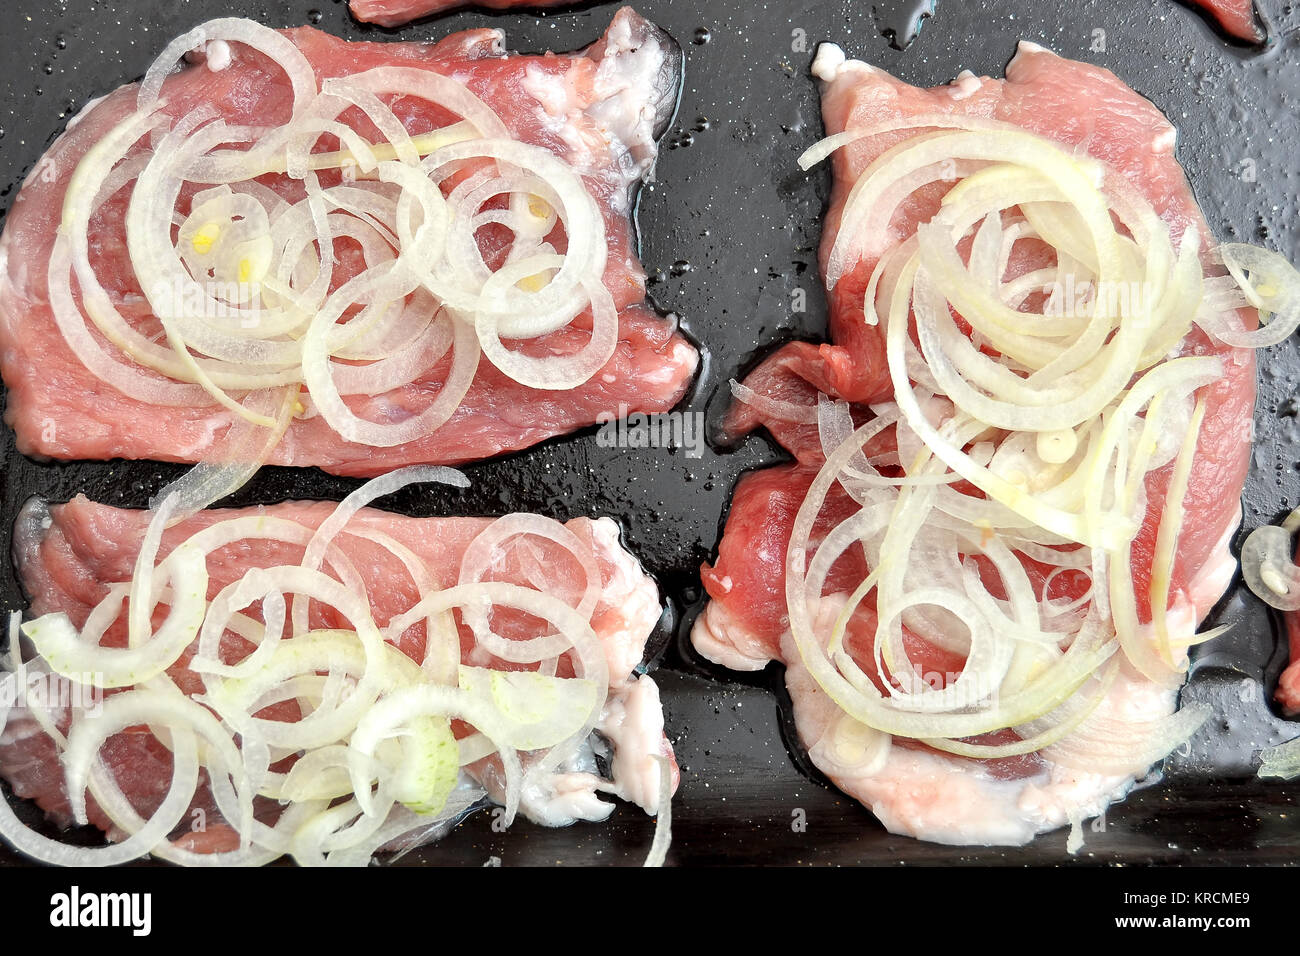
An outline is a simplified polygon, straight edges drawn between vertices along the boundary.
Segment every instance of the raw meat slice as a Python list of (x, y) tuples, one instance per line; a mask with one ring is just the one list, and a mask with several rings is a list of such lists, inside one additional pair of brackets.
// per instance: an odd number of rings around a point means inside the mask
[[(794, 464), (747, 475), (736, 489), (716, 562), (702, 571), (710, 601), (693, 628), (693, 645), (707, 658), (736, 669), (757, 670), (774, 660), (784, 663), (800, 738), (816, 763), (841, 787), (865, 803), (893, 831), (948, 843), (1024, 843), (1041, 832), (1099, 812), (1147, 768), (1112, 774), (1076, 772), (1036, 754), (984, 761), (942, 753), (898, 737), (884, 762), (864, 771), (835, 759), (837, 706), (812, 677), (791, 638), (786, 595), (786, 560), (795, 515), (824, 459), (815, 412), (818, 393), (850, 403), (855, 427), (874, 418), (869, 405), (892, 400), (883, 327), (863, 323), (864, 296), (879, 254), (863, 253), (830, 292), (830, 344), (793, 343), (780, 349), (745, 379), (751, 399), (735, 402), (724, 426), (735, 437), (762, 425), (797, 459)], [(1135, 186), (1176, 237), (1193, 225), (1206, 237), (1206, 227), (1173, 153), (1175, 130), (1155, 107), (1106, 70), (1063, 59), (1033, 44), (1022, 43), (1003, 81), (964, 74), (948, 86), (920, 90), (823, 45), (813, 69), (823, 82), (823, 112), (828, 135), (934, 114), (1001, 120), (1104, 162)], [(1183, 354), (1218, 355), (1225, 370), (1220, 380), (1199, 390), (1206, 412), (1195, 451), (1172, 575), (1169, 627), (1189, 638), (1231, 580), (1236, 565), (1227, 547), (1240, 517), (1239, 495), (1248, 466), (1255, 365), (1252, 351), (1223, 347), (1194, 327), (1180, 347)], [(855, 141), (834, 153), (834, 186), (821, 248), (825, 274), (850, 188), (871, 162), (910, 133), (884, 133)], [(1129, 721), (1135, 727), (1173, 712), (1175, 691), (1149, 684), (1125, 668), (1088, 722)], [(917, 191), (897, 211), (876, 251), (901, 243), (934, 214), (950, 183), (935, 183)], [(1130, 551), (1141, 626), (1152, 620), (1147, 595), (1161, 508), (1150, 508)], [(964, 655), (922, 642), (905, 630), (912, 659), (947, 686), (964, 667)], [(849, 620), (847, 645), (856, 663), (876, 681), (871, 646), (877, 622), (868, 598)], [(839, 486), (830, 492), (806, 550), (810, 556), (830, 527), (859, 508)], [(832, 568), (824, 592), (845, 596), (868, 570), (853, 551)], [(1163, 502), (1173, 468), (1167, 466), (1147, 474), (1147, 500)], [(897, 454), (892, 426), (864, 449), (867, 456)], [(1021, 558), (1043, 597), (1047, 584), (1028, 559)]]
[(516, 8), (540, 8), (558, 6), (573, 2), (573, 0), (350, 0), (349, 8), (353, 16), (358, 20), (390, 28), (397, 27), (423, 17), (436, 15), (464, 7), (471, 6), (500, 10)]
[[(423, 17), (436, 15), (467, 6), (476, 6), (490, 9), (539, 8), (563, 5), (573, 0), (350, 0), (349, 6), (353, 16), (359, 20), (390, 28), (394, 28)], [(1232, 37), (1248, 43), (1260, 43), (1264, 38), (1255, 13), (1253, 0), (1185, 0), (1189, 5), (1199, 8)], [(892, 30), (885, 35), (892, 36)]]
[[(674, 789), (678, 778), (653, 679), (635, 673), (661, 612), (657, 587), (619, 543), (618, 527), (610, 520), (578, 518), (565, 525), (595, 562), (600, 577), (598, 597), (591, 619), (609, 665), (609, 693), (594, 743), (611, 751), (609, 781), (601, 781), (592, 755), (524, 794), (520, 809), (536, 822), (551, 825), (606, 818), (614, 806), (596, 796), (610, 791), (655, 813), (659, 798), (657, 757), (669, 760)], [(150, 513), (114, 508), (79, 497), (51, 508), (35, 498), (24, 507), (16, 525), (14, 546), (19, 576), (34, 615), (63, 611), (78, 628), (115, 582), (129, 581)], [(457, 585), (467, 549), (495, 520), (478, 518), (409, 518), (365, 507), (347, 524), (340, 541), (366, 589), (376, 623), (382, 626), (414, 605), (422, 595), (407, 568), (388, 545), (394, 541), (416, 555), (428, 570), (433, 588)], [(18, 796), (33, 799), (57, 823), (70, 821), (66, 787), (53, 742), (27, 711), (12, 712), (0, 742), (0, 773)], [(162, 801), (171, 781), (171, 755), (150, 732), (114, 734), (101, 752), (108, 768), (142, 815), (147, 816)], [(584, 591), (576, 558), (543, 538), (525, 534), (496, 555), (487, 580), (511, 581), (561, 596)], [(304, 546), (279, 540), (246, 538), (209, 554), (209, 600), (252, 568), (299, 563)], [(160, 554), (166, 554), (201, 528), (247, 514), (288, 520), (314, 530), (336, 507), (328, 502), (288, 502), (263, 508), (206, 511), (166, 530)], [(205, 784), (191, 807), (203, 811), (204, 831), (179, 837), (177, 845), (199, 852), (231, 850), (234, 831), (225, 825)], [(534, 666), (499, 660), (476, 645), (474, 633), (459, 616), (463, 664), (500, 670), (529, 669)], [(537, 636), (537, 619), (494, 611), (491, 628), (512, 641)], [(203, 691), (202, 678), (189, 669), (196, 643), (166, 672), (187, 695)], [(396, 645), (415, 661), (424, 659), (425, 627), (420, 622), (401, 634)], [(490, 793), (499, 794), (499, 764), (490, 758), (468, 767)], [(348, 626), (333, 609), (313, 603), (311, 629)], [(235, 661), (251, 646), (228, 630), (222, 638), (222, 651)], [(125, 641), (125, 613), (104, 636), (105, 645), (122, 646)], [(113, 836), (120, 836), (92, 799), (87, 811), (92, 822)], [(259, 817), (273, 823), (279, 811), (273, 800), (258, 804)], [(567, 656), (558, 663), (557, 677), (574, 675)]]
[(1260, 27), (1253, 0), (1188, 0), (1192, 5), (1199, 8), (1229, 35), (1246, 43), (1258, 44), (1266, 38)]
[[(596, 201), (610, 247), (603, 281), (618, 311), (617, 344), (606, 366), (577, 388), (551, 392), (523, 386), (483, 359), (459, 407), (437, 432), (384, 449), (345, 439), (320, 414), (294, 418), (270, 463), (321, 467), (336, 474), (369, 476), (409, 463), (453, 463), (493, 456), (584, 427), (619, 407), (651, 413), (668, 410), (682, 397), (697, 366), (697, 352), (681, 334), (644, 304), (645, 276), (637, 257), (629, 206), (632, 190), (655, 161), (655, 138), (674, 109), (681, 52), (668, 36), (626, 7), (617, 13), (604, 37), (585, 51), (564, 55), (507, 55), (501, 30), (475, 29), (432, 43), (350, 43), (307, 27), (282, 32), (313, 66), (318, 81), (383, 67), (411, 67), (452, 77), (493, 107), (516, 139), (545, 149), (569, 164)], [(0, 365), (8, 390), (6, 415), (24, 454), (62, 458), (133, 458), (192, 462), (219, 454), (236, 416), (207, 397), (192, 405), (165, 409), (127, 396), (86, 370), (54, 322), (47, 269), (70, 179), (86, 153), (135, 108), (138, 87), (132, 84), (89, 106), (54, 144), (26, 182), (0, 235)], [(292, 102), (285, 74), (262, 55), (237, 44), (214, 41), (203, 63), (166, 78), (164, 115), (174, 119), (210, 108), (231, 125), (281, 122)], [(128, 190), (120, 190), (92, 219), (91, 259), (112, 301), (146, 335), (160, 335), (126, 259), (123, 227)], [(370, 396), (348, 395), (351, 412), (380, 423), (402, 422), (421, 411), (447, 380), (451, 358), (446, 355), (409, 385)], [(569, 354), (590, 338), (590, 310), (566, 327), (527, 341), (520, 351), (542, 356)], [(447, 122), (438, 108), (417, 97), (389, 97), (409, 132), (417, 133)], [(340, 270), (357, 267), (360, 258), (349, 248), (340, 253)], [(258, 182), (292, 192), (284, 177), (263, 176)]]

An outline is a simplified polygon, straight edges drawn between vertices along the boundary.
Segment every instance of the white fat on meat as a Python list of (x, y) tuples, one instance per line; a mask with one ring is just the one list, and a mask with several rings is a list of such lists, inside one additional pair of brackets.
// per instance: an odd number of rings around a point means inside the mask
[(612, 748), (611, 775), (614, 795), (639, 806), (651, 815), (659, 813), (659, 785), (662, 768), (658, 758), (671, 756), (664, 733), (664, 719), (658, 687), (649, 676), (643, 675), (610, 699), (596, 728)]
[(710, 601), (694, 623), (691, 633), (691, 642), (696, 651), (709, 661), (732, 670), (752, 672), (762, 670), (772, 659), (763, 641), (742, 625), (735, 621), (724, 605), (716, 601)]
[[(578, 821), (598, 822), (608, 818), (616, 805), (601, 798), (605, 793), (635, 804), (652, 816), (659, 812), (659, 787), (661, 767), (657, 757), (672, 756), (664, 734), (663, 714), (657, 684), (644, 674), (611, 695), (596, 726), (596, 734), (579, 748), (579, 752), (552, 772), (542, 775), (526, 775), (519, 810), (532, 822), (551, 827), (567, 826)], [(600, 776), (595, 759), (597, 749), (608, 756), (609, 778)]]
[(220, 72), (228, 68), (231, 64), (233, 59), (229, 44), (225, 40), (217, 39), (208, 42), (205, 49), (205, 61), (207, 69), (211, 72)]
[(619, 525), (607, 516), (592, 520), (592, 535), (597, 558), (606, 561), (614, 570), (604, 585), (600, 603), (619, 609), (622, 625), (606, 631), (603, 636), (612, 688), (626, 685), (644, 657), (646, 643), (662, 615), (658, 589), (653, 579), (648, 576), (635, 557), (621, 545)]
[[(1046, 769), (1033, 777), (1000, 780), (983, 763), (883, 741), (863, 747), (864, 729), (844, 713), (807, 672), (789, 635), (782, 642), (787, 662), (786, 685), (792, 701), (797, 732), (813, 763), (843, 791), (865, 804), (890, 832), (948, 845), (1018, 845), (1079, 819), (1098, 816), (1112, 803), (1123, 797), (1148, 768), (1142, 763), (1126, 773), (1102, 774), (1079, 770), (1048, 762)], [(1176, 691), (1121, 674), (1090, 720), (1121, 720), (1138, 725), (1170, 715), (1176, 704)], [(861, 753), (860, 764), (853, 766), (851, 754)], [(1143, 738), (1134, 739), (1135, 750), (1142, 748)]]
[(554, 771), (544, 774), (526, 774), (520, 800), (520, 812), (535, 824), (551, 827), (567, 826), (579, 821), (598, 822), (605, 820), (613, 811), (615, 804), (601, 799), (600, 795), (606, 784), (597, 773), (593, 749), (589, 742), (584, 742), (575, 755)]
[(867, 73), (874, 72), (876, 68), (859, 60), (849, 60), (838, 45), (831, 43), (820, 43), (817, 48), (811, 70), (813, 76), (825, 83), (830, 83), (846, 73), (853, 71)]
[(597, 70), (595, 85), (596, 95), (588, 114), (598, 121), (613, 141), (622, 144), (633, 163), (626, 173), (633, 179), (638, 179), (649, 171), (654, 162), (655, 150), (654, 136), (658, 102), (646, 99), (646, 91), (655, 89), (669, 54), (655, 34), (634, 35), (632, 18), (620, 17), (613, 21), (607, 34), (605, 55)]
[[(617, 187), (615, 207), (625, 214), (630, 207), (631, 187), (649, 173), (656, 158), (655, 129), (660, 102), (650, 93), (661, 86), (660, 76), (671, 56), (656, 35), (634, 36), (633, 19), (616, 16), (605, 38), (607, 44), (589, 93), (578, 89), (579, 60), (563, 73), (554, 73), (530, 64), (525, 71), (523, 89), (538, 102), (538, 113), (547, 131), (559, 138), (568, 148), (567, 162), (586, 176), (600, 176)], [(575, 121), (583, 115), (595, 122), (596, 130)], [(611, 151), (621, 159), (611, 167), (605, 161)]]
[(960, 73), (950, 86), (953, 99), (959, 101), (968, 98), (978, 92), (982, 85), (982, 81), (971, 71), (965, 70)]
[(585, 176), (599, 175), (609, 143), (575, 120), (584, 113), (585, 98), (580, 94), (575, 83), (575, 66), (561, 74), (553, 73), (530, 64), (525, 71), (522, 88), (538, 102), (538, 113), (546, 130), (560, 139), (567, 148), (566, 161)]
[[(575, 754), (553, 771), (544, 774), (526, 773), (520, 801), (520, 813), (536, 824), (553, 827), (566, 826), (579, 821), (598, 822), (607, 818), (616, 805), (601, 798), (605, 793), (632, 802), (654, 815), (658, 809), (659, 764), (655, 757), (672, 755), (664, 733), (664, 721), (658, 688), (650, 677), (633, 673), (642, 663), (647, 642), (662, 613), (657, 586), (619, 541), (619, 526), (610, 518), (599, 518), (590, 522), (595, 555), (613, 569), (604, 583), (599, 604), (618, 610), (622, 624), (601, 630), (610, 672), (610, 693), (591, 739), (583, 743)], [(504, 786), (496, 767), (483, 767), (482, 781), (495, 801), (504, 801)], [(596, 750), (609, 755), (610, 778), (600, 776), (595, 758)]]

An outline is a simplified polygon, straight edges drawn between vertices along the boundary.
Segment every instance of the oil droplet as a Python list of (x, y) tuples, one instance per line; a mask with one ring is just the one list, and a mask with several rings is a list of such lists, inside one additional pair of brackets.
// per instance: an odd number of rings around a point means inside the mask
[(55, 44), (57, 49), (62, 50), (66, 49), (67, 45), (66, 39), (61, 35), (56, 38)]
[(321, 10), (312, 8), (314, 9), (309, 10), (307, 16), (310, 23), (315, 24), (319, 24), (323, 19), (323, 14)]
[(670, 271), (673, 276), (681, 276), (691, 271), (691, 267), (690, 263), (684, 260), (678, 260), (672, 264)]
[(693, 39), (693, 43), (697, 45), (704, 45), (710, 42), (711, 38), (711, 31), (707, 28), (701, 27), (696, 29)]
[(693, 127), (694, 132), (705, 132), (711, 128), (711, 122), (705, 117), (700, 115), (697, 119)]

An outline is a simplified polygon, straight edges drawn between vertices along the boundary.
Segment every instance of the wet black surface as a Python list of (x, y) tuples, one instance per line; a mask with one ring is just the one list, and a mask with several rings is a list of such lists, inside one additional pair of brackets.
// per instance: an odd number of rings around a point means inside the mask
[[(682, 410), (717, 418), (727, 383), (780, 341), (823, 336), (826, 312), (814, 261), (828, 179), (823, 171), (801, 174), (793, 160), (821, 135), (816, 91), (807, 70), (816, 44), (825, 39), (918, 85), (946, 82), (963, 69), (999, 76), (1021, 38), (1112, 69), (1164, 110), (1180, 128), (1179, 157), (1218, 237), (1264, 243), (1300, 262), (1300, 130), (1300, 10), (1273, 0), (1259, 4), (1273, 39), (1261, 50), (1226, 43), (1197, 14), (1169, 0), (943, 1), (905, 52), (895, 48), (925, 3), (792, 2), (645, 0), (636, 7), (671, 32), (686, 51), (686, 81), (679, 113), (665, 138), (656, 179), (639, 202), (642, 249), (658, 307), (676, 314), (706, 352), (704, 371)], [(746, 678), (701, 665), (682, 639), (699, 596), (698, 565), (713, 549), (732, 486), (742, 472), (781, 458), (761, 436), (691, 458), (685, 450), (602, 448), (592, 430), (468, 470), (474, 487), (462, 495), (408, 489), (385, 505), (410, 514), (493, 514), (535, 509), (562, 519), (581, 514), (619, 516), (627, 543), (660, 582), (674, 609), (656, 654), (669, 728), (683, 768), (670, 861), (682, 864), (754, 863), (1033, 864), (1069, 862), (1062, 831), (1015, 850), (955, 850), (891, 836), (852, 801), (800, 772), (786, 745), (776, 669)], [(169, 38), (212, 16), (244, 15), (275, 27), (310, 23), (351, 39), (427, 39), (486, 22), (507, 29), (511, 47), (526, 51), (577, 48), (597, 38), (617, 5), (602, 4), (546, 15), (462, 13), (395, 31), (360, 27), (340, 2), (229, 0), (6, 0), (0, 32), (0, 207), (7, 209), (21, 180), (71, 115), (89, 99), (140, 75)], [(1238, 626), (1202, 653), (1186, 697), (1213, 701), (1217, 716), (1168, 767), (1165, 782), (1140, 791), (1108, 813), (1104, 832), (1091, 832), (1075, 863), (1289, 863), (1300, 849), (1293, 799), (1300, 788), (1251, 781), (1257, 750), (1294, 734), (1297, 726), (1274, 715), (1265, 700), (1285, 659), (1275, 622), (1256, 599), (1234, 590), (1215, 616)], [(654, 824), (639, 811), (620, 806), (609, 823), (552, 831), (522, 823), (499, 835), (486, 814), (475, 816), (439, 845), (408, 856), (401, 863), (635, 863), (644, 856)], [(1295, 338), (1262, 354), (1256, 457), (1245, 500), (1245, 528), (1273, 520), (1300, 502), (1300, 427), (1292, 399), (1300, 382)], [(0, 546), (6, 554), (12, 517), (30, 493), (62, 501), (81, 491), (99, 501), (137, 507), (183, 469), (146, 463), (39, 464), (18, 456), (7, 428), (0, 451)], [(311, 471), (267, 468), (234, 503), (271, 502), (290, 497), (340, 498), (357, 483)], [(22, 606), (12, 569), (3, 564), (0, 597), (6, 609)]]
[(926, 20), (934, 14), (937, 0), (883, 0), (872, 4), (872, 12), (881, 35), (889, 41), (891, 47), (897, 50), (906, 50), (919, 34)]

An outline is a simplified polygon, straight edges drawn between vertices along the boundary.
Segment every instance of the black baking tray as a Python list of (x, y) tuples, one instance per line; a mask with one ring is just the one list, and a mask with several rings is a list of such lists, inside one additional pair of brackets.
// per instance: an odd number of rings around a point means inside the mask
[[(831, 41), (913, 83), (934, 86), (965, 70), (999, 76), (1022, 38), (1109, 68), (1161, 108), (1180, 129), (1178, 153), (1213, 231), (1222, 239), (1263, 243), (1300, 262), (1300, 9), (1274, 0), (1259, 3), (1271, 40), (1260, 48), (1229, 42), (1189, 8), (1167, 0), (944, 0), (905, 50), (907, 20), (926, 3), (872, 4), (866, 1), (642, 0), (634, 6), (675, 36), (686, 56), (681, 108), (663, 140), (655, 182), (643, 190), (638, 206), (641, 249), (655, 306), (677, 317), (706, 355), (700, 376), (682, 408), (715, 424), (727, 400), (726, 384), (781, 341), (825, 337), (826, 313), (815, 254), (829, 183), (825, 170), (801, 173), (794, 159), (823, 133), (809, 64), (817, 41)], [(1151, 780), (1110, 811), (1076, 857), (1067, 855), (1063, 830), (1021, 848), (950, 848), (894, 836), (810, 768), (795, 746), (779, 667), (744, 676), (711, 667), (691, 651), (686, 633), (701, 600), (698, 566), (713, 554), (732, 488), (742, 472), (784, 459), (763, 434), (692, 457), (685, 450), (602, 448), (594, 428), (466, 470), (473, 484), (466, 492), (407, 489), (383, 504), (411, 515), (541, 512), (560, 518), (607, 514), (621, 521), (625, 542), (658, 580), (668, 605), (651, 657), (683, 775), (673, 814), (674, 864), (1281, 864), (1300, 856), (1299, 785), (1256, 781), (1257, 751), (1300, 732), (1270, 706), (1269, 696), (1287, 656), (1278, 621), (1239, 584), (1220, 604), (1213, 620), (1237, 625), (1199, 653), (1184, 698), (1213, 702), (1216, 717)], [(341, 0), (6, 0), (0, 15), (0, 207), (7, 211), (24, 176), (74, 113), (93, 97), (140, 76), (168, 40), (212, 16), (249, 16), (275, 28), (310, 23), (348, 39), (421, 40), (484, 24), (505, 28), (510, 48), (528, 52), (575, 49), (598, 38), (618, 4), (601, 2), (566, 11), (495, 14), (470, 10), (390, 31), (356, 24)], [(497, 834), (487, 813), (473, 815), (443, 841), (403, 857), (399, 864), (625, 864), (643, 859), (654, 823), (634, 807), (620, 806), (609, 821), (552, 831), (524, 822)], [(1245, 530), (1275, 519), (1300, 503), (1300, 362), (1294, 338), (1262, 354), (1255, 457), (1244, 500)], [(106, 503), (139, 508), (182, 468), (145, 462), (38, 463), (18, 455), (7, 427), (0, 436), (0, 553), (7, 554), (16, 510), (33, 493), (61, 502), (81, 492)], [(341, 498), (358, 483), (309, 469), (266, 468), (230, 504), (270, 503), (289, 498)], [(0, 598), (6, 611), (24, 605), (11, 565), (0, 561)], [(807, 311), (791, 311), (797, 289), (806, 295)], [(23, 862), (0, 846), (0, 864)]]

